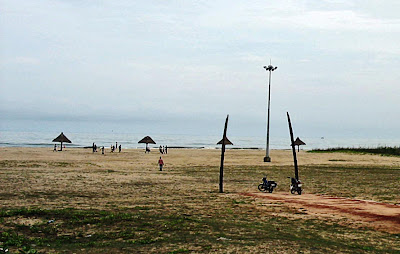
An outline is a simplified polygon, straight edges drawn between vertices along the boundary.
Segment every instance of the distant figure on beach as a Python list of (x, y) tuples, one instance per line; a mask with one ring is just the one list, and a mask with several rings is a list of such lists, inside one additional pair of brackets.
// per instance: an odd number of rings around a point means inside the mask
[(122, 148), (121, 145), (121, 143), (118, 147), (119, 153), (120, 153)]
[(168, 152), (168, 148), (166, 144), (165, 149), (165, 154), (169, 153)]
[(165, 154), (165, 148), (166, 147), (162, 146), (162, 154)]
[(162, 171), (164, 163), (160, 155), (160, 158), (158, 162), (160, 169), (160, 171)]
[(162, 146), (160, 144), (159, 149), (160, 154), (162, 154)]
[(118, 142), (116, 142), (115, 147), (116, 150), (118, 147)]
[(97, 145), (95, 143), (94, 148), (94, 152), (97, 152)]
[(102, 153), (103, 155), (104, 153), (104, 145), (101, 149)]
[(150, 153), (150, 147), (149, 149), (147, 142), (146, 144), (145, 153)]
[(53, 152), (56, 152), (57, 151), (57, 147), (55, 143), (54, 147)]

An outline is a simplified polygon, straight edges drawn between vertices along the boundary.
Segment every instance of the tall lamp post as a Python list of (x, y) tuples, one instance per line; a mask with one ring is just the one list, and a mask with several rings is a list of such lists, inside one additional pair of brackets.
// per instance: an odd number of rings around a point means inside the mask
[(270, 116), (270, 105), (271, 87), (271, 72), (277, 69), (276, 65), (275, 67), (271, 65), (271, 62), (270, 65), (264, 67), (266, 71), (269, 71), (269, 77), (268, 96), (268, 104), (267, 123), (267, 131), (266, 150), (266, 155), (264, 158), (264, 162), (271, 162), (269, 147), (269, 134)]

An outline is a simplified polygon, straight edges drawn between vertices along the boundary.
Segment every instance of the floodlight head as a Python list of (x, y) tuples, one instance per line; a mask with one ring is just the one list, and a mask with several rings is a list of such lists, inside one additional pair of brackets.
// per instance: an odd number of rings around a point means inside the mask
[(266, 66), (262, 67), (264, 68), (268, 71), (273, 71), (277, 69), (278, 68), (271, 65)]

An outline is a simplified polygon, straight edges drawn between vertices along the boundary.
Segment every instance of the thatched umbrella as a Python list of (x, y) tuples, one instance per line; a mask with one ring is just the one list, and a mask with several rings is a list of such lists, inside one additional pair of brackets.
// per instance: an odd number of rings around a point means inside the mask
[(63, 142), (70, 143), (72, 143), (63, 133), (62, 131), (61, 134), (57, 137), (55, 139), (54, 138), (52, 142), (61, 142), (61, 147), (60, 151), (62, 151), (62, 146)]
[(146, 145), (146, 151), (148, 151), (148, 146), (149, 142), (151, 144), (156, 144), (156, 142), (149, 136), (147, 136), (145, 137), (138, 142), (139, 143), (145, 143)]
[[(226, 136), (225, 141), (225, 145), (233, 145), (233, 144)], [(216, 144), (219, 145), (219, 144), (222, 145), (223, 139), (222, 139)]]
[(306, 145), (306, 143), (304, 143), (301, 139), (300, 141), (299, 137), (297, 137), (293, 144), (293, 145), (297, 145), (298, 147), (298, 152), (299, 150), (299, 146), (302, 145)]

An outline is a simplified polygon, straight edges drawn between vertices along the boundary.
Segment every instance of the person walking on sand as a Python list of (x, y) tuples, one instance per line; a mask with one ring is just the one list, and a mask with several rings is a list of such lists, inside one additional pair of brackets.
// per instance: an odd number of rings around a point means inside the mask
[(53, 151), (54, 152), (58, 151), (57, 150), (57, 145), (55, 143)]
[(158, 162), (160, 169), (160, 171), (162, 171), (164, 163), (160, 155), (160, 158)]
[(168, 152), (168, 148), (166, 144), (165, 149), (164, 151), (166, 155)]
[(121, 145), (121, 144), (118, 146), (119, 152), (120, 153), (122, 148)]
[(101, 149), (102, 153), (103, 155), (104, 153), (104, 145)]

